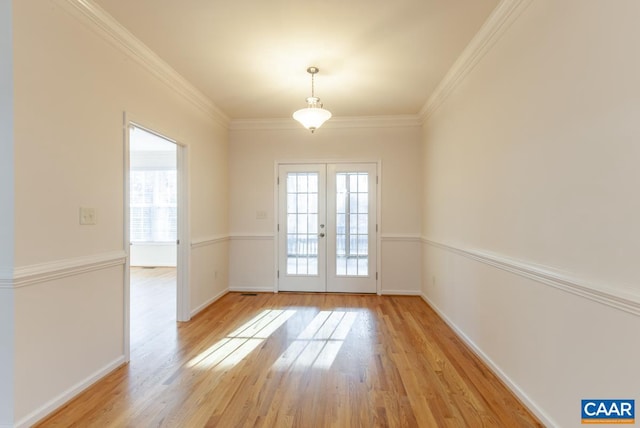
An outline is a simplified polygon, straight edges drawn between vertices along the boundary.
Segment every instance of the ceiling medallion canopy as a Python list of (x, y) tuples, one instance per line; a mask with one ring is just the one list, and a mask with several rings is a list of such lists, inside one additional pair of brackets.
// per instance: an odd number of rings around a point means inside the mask
[(320, 71), (317, 67), (312, 66), (312, 67), (307, 68), (307, 72), (311, 75), (311, 96), (306, 99), (308, 106), (293, 113), (293, 118), (299, 122), (313, 133), (319, 127), (332, 116), (331, 112), (323, 108), (323, 104), (320, 102), (320, 98), (316, 97), (314, 91), (315, 90), (314, 81), (315, 74)]

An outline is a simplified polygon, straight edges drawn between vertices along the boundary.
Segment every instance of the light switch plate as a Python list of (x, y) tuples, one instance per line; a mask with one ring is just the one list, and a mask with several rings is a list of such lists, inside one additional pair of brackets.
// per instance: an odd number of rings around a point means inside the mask
[(95, 208), (84, 207), (80, 207), (79, 216), (79, 221), (81, 225), (95, 225), (96, 223), (96, 215)]
[(267, 218), (267, 212), (263, 210), (259, 210), (257, 211), (256, 212), (256, 219), (263, 220)]

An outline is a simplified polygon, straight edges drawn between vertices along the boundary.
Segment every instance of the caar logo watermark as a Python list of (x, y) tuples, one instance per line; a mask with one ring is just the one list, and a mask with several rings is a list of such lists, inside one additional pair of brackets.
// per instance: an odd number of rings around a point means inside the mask
[(582, 424), (635, 424), (635, 400), (631, 399), (583, 399), (581, 403)]

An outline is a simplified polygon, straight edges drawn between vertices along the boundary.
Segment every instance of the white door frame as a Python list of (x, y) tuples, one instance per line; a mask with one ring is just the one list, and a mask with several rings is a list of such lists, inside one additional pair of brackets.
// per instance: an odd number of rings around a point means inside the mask
[(281, 255), (279, 253), (279, 234), (278, 230), (279, 214), (279, 195), (278, 178), (280, 165), (303, 164), (346, 164), (371, 163), (376, 164), (377, 175), (376, 182), (376, 199), (377, 221), (376, 246), (376, 295), (382, 295), (381, 284), (382, 271), (381, 260), (381, 242), (382, 220), (381, 202), (382, 174), (382, 160), (360, 159), (304, 159), (302, 160), (276, 160), (274, 163), (274, 176), (273, 180), (274, 186), (273, 196), (274, 216), (274, 223), (273, 227), (275, 237), (274, 242), (274, 287), (273, 292), (278, 294), (279, 277), (278, 273)]
[(124, 165), (124, 187), (123, 191), (124, 197), (124, 221), (123, 240), (126, 257), (124, 271), (124, 318), (123, 322), (124, 334), (124, 352), (126, 361), (130, 361), (130, 310), (131, 306), (130, 297), (130, 140), (130, 127), (134, 126), (176, 144), (177, 157), (178, 203), (177, 214), (178, 218), (177, 237), (176, 316), (178, 322), (185, 322), (191, 319), (190, 302), (189, 273), (190, 248), (189, 241), (189, 225), (188, 204), (189, 200), (188, 165), (188, 146), (168, 137), (167, 136), (148, 127), (140, 125), (140, 121), (134, 120), (130, 113), (124, 112), (123, 117)]

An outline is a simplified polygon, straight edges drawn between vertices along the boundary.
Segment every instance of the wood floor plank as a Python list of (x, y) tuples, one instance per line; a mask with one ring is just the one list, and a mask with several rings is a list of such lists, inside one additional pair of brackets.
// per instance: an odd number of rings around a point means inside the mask
[(238, 293), (229, 293), (188, 323), (175, 324), (175, 273), (168, 269), (132, 271), (132, 298), (140, 302), (132, 316), (131, 363), (115, 371), (42, 422), (40, 427), (341, 427), (535, 427), (542, 426), (462, 342), (425, 302), (418, 297), (361, 295), (273, 293), (248, 296)]

